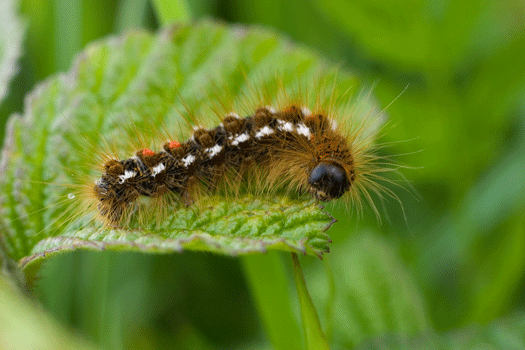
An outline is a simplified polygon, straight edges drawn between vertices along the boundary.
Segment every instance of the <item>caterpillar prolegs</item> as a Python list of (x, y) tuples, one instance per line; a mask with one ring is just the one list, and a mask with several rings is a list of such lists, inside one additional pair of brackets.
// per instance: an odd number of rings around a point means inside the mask
[(184, 205), (192, 205), (196, 191), (213, 192), (225, 182), (237, 188), (257, 177), (261, 187), (283, 187), (300, 193), (309, 192), (314, 198), (324, 202), (339, 198), (348, 193), (353, 199), (363, 191), (366, 181), (359, 181), (361, 176), (370, 175), (369, 160), (357, 141), (357, 137), (339, 128), (335, 121), (323, 113), (295, 105), (291, 105), (280, 110), (267, 106), (256, 109), (252, 115), (241, 117), (235, 113), (229, 113), (223, 119), (221, 124), (214, 128), (195, 127), (190, 139), (181, 143), (175, 140), (166, 141), (161, 150), (139, 149), (130, 159), (110, 159), (103, 166), (103, 174), (92, 188), (101, 218), (111, 226), (119, 226), (126, 210), (141, 196), (157, 197), (174, 192)]

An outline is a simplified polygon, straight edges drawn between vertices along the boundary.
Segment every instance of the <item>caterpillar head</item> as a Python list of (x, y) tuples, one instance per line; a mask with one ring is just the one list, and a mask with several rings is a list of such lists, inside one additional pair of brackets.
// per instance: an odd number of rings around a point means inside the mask
[(349, 189), (351, 184), (344, 169), (340, 165), (329, 163), (319, 163), (310, 173), (308, 179), (308, 183), (311, 187), (310, 191), (318, 200), (326, 202), (340, 197)]

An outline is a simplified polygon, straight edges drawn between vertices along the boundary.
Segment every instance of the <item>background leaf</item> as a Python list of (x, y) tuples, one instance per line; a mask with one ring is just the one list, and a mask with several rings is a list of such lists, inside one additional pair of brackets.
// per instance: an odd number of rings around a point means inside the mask
[(165, 25), (175, 22), (181, 22), (183, 21), (188, 22), (191, 18), (186, 1), (182, 0), (167, 1), (165, 0), (154, 0), (153, 2), (155, 6), (158, 17), (160, 22)]
[(274, 253), (264, 255), (260, 254), (247, 256), (242, 257), (242, 264), (262, 321), (272, 345), (276, 349), (302, 349), (302, 334), (295, 316), (289, 294), (296, 292), (290, 290), (283, 259), (289, 256), (280, 256)]
[(24, 27), (17, 13), (18, 1), (14, 0), (5, 0), (0, 3), (0, 104), (7, 94), (11, 80), (18, 71), (18, 60), (22, 50), (22, 43), (24, 36)]
[(0, 337), (2, 340), (1, 348), (6, 349), (50, 348), (59, 349), (73, 348), (78, 349), (94, 349), (96, 348), (84, 341), (82, 341), (61, 327), (57, 322), (47, 315), (31, 300), (20, 294), (4, 277), (0, 276), (0, 313), (2, 316), (0, 320)]
[[(323, 306), (318, 306), (321, 318), (331, 329), (329, 333), (333, 333), (333, 342), (343, 348), (353, 348), (365, 340), (384, 334), (412, 335), (421, 334), (433, 329), (423, 295), (416, 283), (409, 268), (400, 261), (393, 245), (372, 230), (362, 229), (354, 236), (346, 238), (344, 243), (340, 244), (341, 249), (332, 252), (324, 261), (325, 269), (319, 266), (311, 267), (310, 273), (306, 275), (307, 280), (317, 281), (310, 285), (310, 291), (315, 300)], [(333, 291), (326, 287), (333, 283)]]
[(485, 349), (523, 349), (525, 346), (525, 339), (523, 331), (525, 328), (525, 316), (522, 314), (516, 314), (501, 320), (482, 326), (471, 326), (467, 328), (444, 334), (429, 334), (413, 338), (402, 338), (391, 336), (382, 337), (365, 343), (357, 349), (445, 349), (457, 349), (461, 350), (476, 349), (480, 348)]

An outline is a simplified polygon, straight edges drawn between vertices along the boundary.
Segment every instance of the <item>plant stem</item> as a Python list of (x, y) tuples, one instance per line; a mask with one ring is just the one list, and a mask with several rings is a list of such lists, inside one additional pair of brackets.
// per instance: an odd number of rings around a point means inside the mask
[(301, 349), (301, 333), (290, 304), (290, 297), (289, 284), (281, 254), (274, 253), (249, 255), (241, 257), (245, 275), (249, 284), (260, 317), (269, 339), (275, 349), (288, 349), (297, 350)]
[(294, 275), (301, 309), (305, 342), (306, 344), (306, 349), (329, 349), (329, 345), (321, 327), (316, 310), (307, 289), (303, 273), (296, 253), (292, 253)]

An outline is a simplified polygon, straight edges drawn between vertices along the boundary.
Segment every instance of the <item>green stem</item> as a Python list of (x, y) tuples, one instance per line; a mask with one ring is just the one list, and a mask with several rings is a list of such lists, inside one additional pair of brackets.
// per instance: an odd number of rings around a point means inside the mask
[(293, 314), (290, 299), (289, 283), (281, 257), (278, 253), (274, 253), (247, 255), (240, 258), (243, 264), (244, 272), (248, 282), (263, 325), (272, 344), (275, 349), (301, 349), (301, 334), (296, 319)]
[(162, 26), (164, 26), (174, 22), (187, 22), (191, 21), (191, 14), (188, 6), (185, 0), (152, 0), (152, 4), (156, 12), (157, 18)]
[(316, 310), (307, 289), (306, 284), (300, 264), (296, 253), (292, 253), (293, 266), (296, 286), (301, 309), (305, 342), (306, 344), (306, 349), (329, 349), (329, 345), (321, 327)]
[[(326, 314), (326, 320), (331, 320), (333, 311), (333, 308), (335, 304), (335, 282), (330, 260), (329, 258), (323, 258), (323, 264), (325, 268), (325, 272), (328, 279), (328, 291), (329, 291), (325, 310)], [(328, 340), (332, 340), (333, 334), (333, 323), (329, 321), (327, 325), (325, 325), (325, 335)]]

